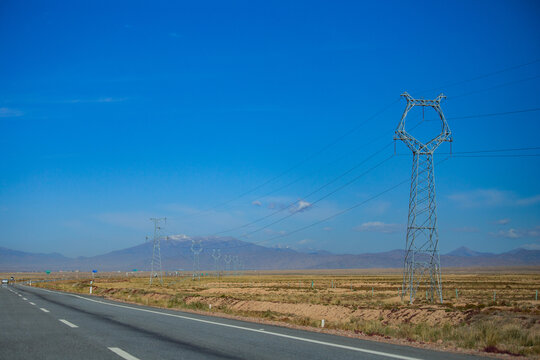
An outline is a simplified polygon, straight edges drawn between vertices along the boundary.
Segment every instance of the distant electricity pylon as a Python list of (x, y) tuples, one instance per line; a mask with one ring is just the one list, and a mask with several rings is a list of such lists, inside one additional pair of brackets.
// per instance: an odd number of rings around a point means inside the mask
[(150, 283), (151, 285), (154, 278), (159, 277), (160, 283), (163, 284), (162, 271), (161, 252), (160, 248), (161, 232), (162, 227), (159, 226), (160, 222), (166, 223), (166, 218), (153, 218), (149, 219), (154, 223), (153, 250), (151, 266)]
[(192, 239), (191, 252), (192, 250), (194, 258), (193, 269), (193, 278), (198, 277), (200, 278), (200, 270), (199, 255), (202, 251), (203, 250), (202, 245), (202, 240), (200, 239)]
[(227, 254), (224, 257), (224, 261), (226, 265), (225, 267), (225, 271), (226, 273), (223, 275), (227, 275), (227, 271), (228, 272), (230, 273), (230, 264), (232, 260), (232, 256)]
[[(414, 99), (406, 92), (401, 95), (406, 99), (407, 104), (395, 133), (394, 140), (402, 140), (413, 153), (413, 159), (406, 240), (406, 251), (401, 295), (402, 301), (407, 292), (409, 296), (409, 303), (413, 303), (420, 284), (426, 282), (428, 287), (427, 293), (431, 302), (436, 298), (442, 303), (442, 293), (440, 259), (438, 248), (438, 238), (435, 193), (433, 153), (443, 142), (451, 142), (452, 138), (450, 130), (439, 103), (446, 97), (442, 93), (435, 100), (419, 99)], [(408, 113), (414, 106), (421, 106), (423, 111), (426, 107), (431, 107), (437, 112), (441, 122), (441, 133), (424, 144), (407, 132), (405, 128), (405, 120)]]
[(219, 249), (213, 249), (212, 254), (212, 258), (214, 259), (214, 263), (215, 267), (216, 275), (218, 278), (218, 280), (220, 276), (219, 261), (221, 257), (221, 250)]

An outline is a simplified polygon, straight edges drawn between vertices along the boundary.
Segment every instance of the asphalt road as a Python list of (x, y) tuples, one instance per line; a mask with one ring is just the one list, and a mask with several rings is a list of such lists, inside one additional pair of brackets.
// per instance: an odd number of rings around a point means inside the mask
[(259, 324), (114, 302), (97, 297), (76, 295), (17, 285), (0, 287), (0, 359), (130, 359), (301, 359), (409, 359), (479, 359), (472, 356), (440, 352), (375, 342)]

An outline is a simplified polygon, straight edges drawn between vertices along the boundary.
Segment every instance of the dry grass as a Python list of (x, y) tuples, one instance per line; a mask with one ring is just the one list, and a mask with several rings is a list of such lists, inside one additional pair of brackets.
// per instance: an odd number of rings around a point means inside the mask
[[(426, 343), (440, 346), (540, 358), (540, 302), (535, 301), (535, 292), (540, 286), (540, 274), (537, 268), (515, 273), (482, 273), (470, 274), (459, 272), (443, 275), (445, 304), (431, 304), (425, 300), (425, 289), (418, 290), (420, 295), (412, 306), (402, 302), (398, 293), (402, 277), (396, 272), (383, 274), (363, 273), (348, 275), (344, 272), (327, 273), (321, 272), (293, 274), (280, 273), (266, 274), (252, 273), (246, 276), (220, 278), (208, 277), (193, 281), (189, 276), (164, 277), (164, 286), (149, 286), (146, 274), (123, 276), (117, 273), (101, 274), (94, 281), (94, 294), (140, 304), (177, 309), (188, 309), (252, 317), (311, 327), (320, 327), (321, 320), (325, 318), (325, 327), (357, 334), (403, 339), (419, 344)], [(74, 274), (64, 274), (64, 281), (57, 272), (40, 278), (52, 277), (57, 281), (33, 283), (37, 286), (82, 293), (89, 293), (89, 274), (78, 274), (79, 279), (65, 279)], [(26, 274), (26, 278), (37, 278), (37, 274)], [(458, 299), (454, 289), (458, 289)]]

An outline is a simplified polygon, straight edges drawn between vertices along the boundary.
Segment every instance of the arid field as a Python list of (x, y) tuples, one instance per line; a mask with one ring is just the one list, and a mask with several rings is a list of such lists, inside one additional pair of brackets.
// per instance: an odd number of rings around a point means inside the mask
[[(163, 278), (163, 286), (156, 278), (150, 287), (148, 273), (101, 273), (93, 279), (93, 295), (140, 304), (174, 309), (210, 312), (227, 316), (234, 316), (307, 327), (317, 331), (334, 331), (347, 336), (370, 337), (386, 341), (408, 342), (412, 345), (469, 351), (480, 351), (503, 357), (523, 356), (540, 359), (540, 302), (536, 299), (540, 284), (540, 267), (525, 268), (457, 269), (443, 273), (444, 304), (432, 304), (425, 300), (425, 288), (421, 288), (413, 305), (401, 301), (400, 292), (402, 278), (398, 270), (365, 270), (249, 272), (241, 276), (228, 275), (217, 277), (215, 272), (194, 280), (190, 274), (169, 274)], [(33, 280), (32, 285), (72, 292), (89, 294), (91, 276), (87, 273), (69, 273), (37, 274), (14, 274), (18, 281)], [(324, 329), (320, 328), (324, 318)]]

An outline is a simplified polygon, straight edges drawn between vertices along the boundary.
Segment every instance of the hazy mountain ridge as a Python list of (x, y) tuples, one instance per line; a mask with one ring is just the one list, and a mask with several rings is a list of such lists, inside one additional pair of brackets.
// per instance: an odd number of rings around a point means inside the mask
[[(221, 270), (226, 267), (224, 260), (225, 255), (236, 255), (245, 269), (265, 270), (288, 269), (334, 269), (357, 268), (398, 268), (402, 266), (405, 250), (395, 250), (378, 253), (352, 254), (333, 254), (326, 251), (302, 252), (287, 248), (270, 248), (229, 237), (217, 238), (205, 238), (199, 237), (202, 241), (203, 251), (200, 255), (200, 269), (207, 271), (215, 270), (215, 263), (212, 257), (212, 249), (220, 249), (221, 254), (220, 263)], [(150, 241), (136, 246), (90, 257), (69, 258), (57, 253), (45, 254), (30, 253), (0, 247), (0, 271), (44, 271), (73, 270), (88, 271), (94, 269), (101, 271), (109, 271), (149, 270), (153, 244)], [(540, 250), (516, 249), (500, 254), (478, 252), (462, 247), (441, 256), (441, 263), (443, 267), (540, 265)], [(163, 270), (191, 270), (193, 266), (193, 256), (191, 250), (191, 239), (163, 240), (161, 246)]]

